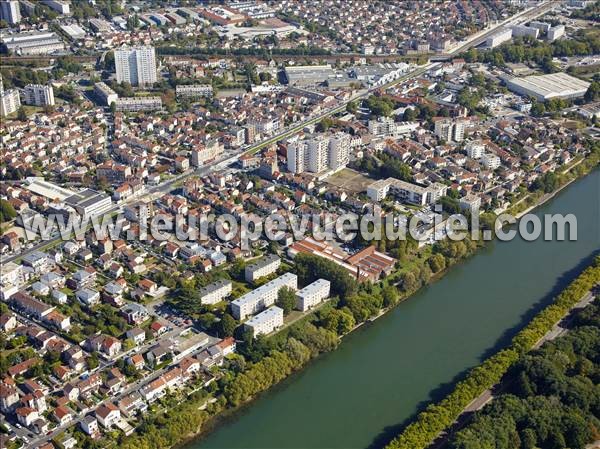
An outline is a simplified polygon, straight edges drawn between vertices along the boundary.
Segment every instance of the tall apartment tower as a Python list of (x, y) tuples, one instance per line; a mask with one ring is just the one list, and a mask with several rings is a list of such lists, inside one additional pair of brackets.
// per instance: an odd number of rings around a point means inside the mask
[(21, 20), (20, 8), (18, 0), (0, 0), (0, 18), (6, 21), (9, 25), (14, 25), (18, 24)]
[(5, 117), (15, 112), (19, 109), (21, 105), (19, 91), (16, 89), (10, 89), (4, 90), (3, 81), (0, 73), (0, 117)]
[(435, 126), (434, 131), (435, 135), (439, 137), (447, 142), (453, 142), (451, 141), (459, 142), (464, 140), (465, 124), (464, 120), (440, 119), (435, 122)]
[(115, 65), (117, 82), (127, 82), (134, 86), (141, 86), (154, 84), (157, 80), (157, 72), (155, 52), (154, 47), (143, 47), (121, 48), (115, 51)]
[(49, 85), (30, 84), (26, 85), (23, 91), (23, 100), (25, 104), (39, 106), (50, 106), (55, 105), (54, 93), (53, 92), (53, 87)]
[(328, 153), (328, 164), (331, 169), (336, 170), (339, 168), (344, 167), (349, 163), (351, 144), (351, 137), (348, 133), (339, 132), (332, 136), (329, 141)]
[(319, 173), (328, 169), (335, 170), (348, 164), (349, 160), (351, 139), (349, 135), (340, 131), (332, 136), (323, 136), (319, 135), (309, 139), (293, 142), (288, 145), (287, 156), (287, 166), (289, 171), (293, 173), (301, 173), (307, 171), (314, 173)]

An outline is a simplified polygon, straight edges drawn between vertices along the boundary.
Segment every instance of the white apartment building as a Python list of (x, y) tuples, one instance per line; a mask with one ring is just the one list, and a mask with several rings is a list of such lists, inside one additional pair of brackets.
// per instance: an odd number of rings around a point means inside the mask
[(483, 155), (485, 151), (485, 146), (483, 143), (479, 142), (469, 142), (465, 147), (467, 154), (468, 157), (474, 159), (480, 159)]
[(265, 276), (275, 273), (281, 264), (281, 260), (278, 256), (274, 255), (269, 255), (245, 267), (245, 280), (248, 282), (253, 282)]
[(212, 85), (208, 84), (199, 84), (195, 85), (176, 85), (176, 96), (179, 98), (192, 98), (209, 97), (213, 95), (213, 90)]
[(117, 112), (118, 111), (132, 112), (143, 111), (149, 111), (158, 110), (162, 108), (162, 101), (161, 97), (157, 96), (153, 96), (149, 97), (134, 97), (118, 98), (115, 102)]
[(215, 304), (221, 301), (232, 293), (232, 282), (229, 280), (220, 280), (215, 282), (214, 282), (199, 290), (199, 295), (200, 301), (202, 305), (207, 304)]
[(53, 88), (51, 85), (30, 84), (26, 85), (23, 91), (23, 101), (25, 104), (39, 106), (51, 106), (55, 105), (55, 101), (54, 97)]
[(9, 89), (5, 91), (0, 85), (0, 116), (5, 117), (15, 112), (19, 109), (21, 105), (19, 91), (15, 89)]
[(449, 119), (440, 119), (435, 121), (435, 126), (434, 131), (435, 135), (439, 137), (447, 142), (459, 142), (464, 139), (465, 125), (465, 121), (458, 119), (459, 120)]
[(399, 180), (395, 178), (387, 178), (373, 183), (367, 187), (367, 195), (371, 200), (378, 201), (385, 199), (388, 193), (392, 193), (402, 201), (419, 205), (431, 204), (436, 202), (440, 198), (445, 195), (448, 187), (439, 183), (433, 183), (426, 187)]
[(296, 294), (296, 309), (304, 312), (310, 309), (325, 299), (329, 297), (330, 293), (330, 281), (323, 279), (319, 279), (300, 290)]
[(10, 25), (16, 25), (21, 21), (21, 17), (19, 3), (17, 0), (0, 0), (0, 19), (6, 21)]
[(563, 25), (559, 25), (552, 27), (548, 30), (547, 35), (547, 40), (551, 42), (561, 37), (565, 34), (565, 26)]
[(157, 82), (157, 70), (155, 52), (153, 47), (148, 46), (146, 47), (126, 47), (115, 50), (115, 63), (117, 82), (127, 82), (134, 86), (141, 86), (153, 84)]
[(212, 140), (214, 141), (207, 142), (206, 145), (200, 145), (192, 150), (191, 155), (191, 162), (193, 166), (197, 167), (205, 164), (205, 163), (213, 160), (224, 152), (224, 145), (216, 140)]
[(287, 166), (289, 171), (293, 173), (302, 173), (308, 171), (314, 173), (320, 173), (326, 170), (336, 170), (348, 165), (351, 146), (351, 136), (343, 132), (339, 132), (330, 136), (319, 135), (309, 139), (291, 142), (288, 146), (287, 159)]
[(497, 47), (503, 43), (511, 40), (512, 36), (512, 29), (508, 28), (507, 29), (503, 29), (493, 34), (486, 39), (485, 46), (491, 48)]
[(489, 169), (493, 170), (499, 167), (501, 163), (501, 162), (500, 158), (496, 155), (491, 153), (486, 153), (482, 155), (481, 161), (486, 168)]
[(247, 316), (255, 314), (274, 304), (277, 299), (279, 290), (285, 286), (297, 291), (297, 276), (291, 273), (287, 273), (265, 284), (235, 300), (231, 304), (232, 313), (235, 318), (239, 320), (244, 320)]
[(43, 0), (43, 3), (50, 8), (61, 14), (66, 15), (70, 14), (70, 5), (68, 2), (61, 0)]
[(105, 105), (110, 106), (114, 102), (116, 103), (119, 97), (117, 93), (111, 88), (103, 82), (99, 82), (94, 85), (94, 93)]
[(254, 330), (253, 331), (254, 338), (262, 334), (268, 334), (283, 325), (283, 309), (276, 306), (273, 306), (255, 316), (246, 322), (244, 325)]
[(409, 134), (420, 126), (418, 122), (395, 122), (393, 118), (389, 117), (380, 117), (376, 120), (369, 120), (368, 126), (370, 134), (380, 137), (390, 136), (395, 137), (402, 135)]

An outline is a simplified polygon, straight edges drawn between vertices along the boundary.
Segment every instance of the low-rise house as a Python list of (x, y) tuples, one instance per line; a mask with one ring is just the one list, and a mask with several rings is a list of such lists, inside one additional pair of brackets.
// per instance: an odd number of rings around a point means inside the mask
[(144, 413), (147, 409), (147, 405), (140, 393), (136, 391), (126, 396), (118, 402), (118, 406), (122, 414), (129, 418), (136, 416), (138, 414)]
[(95, 414), (96, 418), (101, 425), (106, 428), (109, 429), (116, 425), (121, 419), (121, 415), (120, 411), (118, 407), (111, 403), (108, 403), (97, 408)]
[(145, 332), (143, 329), (139, 328), (135, 328), (128, 330), (126, 333), (127, 338), (131, 340), (137, 345), (139, 346), (139, 345), (143, 344), (146, 338)]
[(83, 432), (92, 438), (95, 439), (100, 437), (100, 431), (97, 419), (90, 415), (83, 418), (80, 422), (80, 426)]
[(63, 406), (57, 406), (54, 410), (52, 415), (55, 421), (61, 426), (68, 424), (73, 418), (71, 411), (67, 407)]
[(20, 407), (16, 409), (15, 413), (17, 417), (18, 422), (25, 427), (29, 428), (35, 421), (39, 419), (39, 415), (36, 410), (29, 407)]
[(121, 310), (123, 317), (127, 319), (128, 323), (132, 325), (137, 325), (143, 322), (148, 319), (149, 313), (147, 309), (143, 305), (136, 303), (127, 303)]
[(75, 295), (78, 301), (83, 305), (87, 307), (92, 307), (100, 303), (100, 295), (98, 291), (92, 289), (86, 288), (82, 288), (76, 291)]

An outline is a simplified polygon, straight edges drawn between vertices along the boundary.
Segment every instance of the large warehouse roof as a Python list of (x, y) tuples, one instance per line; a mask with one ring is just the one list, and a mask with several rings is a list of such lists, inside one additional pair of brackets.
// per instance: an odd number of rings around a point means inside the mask
[(575, 98), (583, 96), (589, 87), (590, 83), (584, 81), (561, 72), (552, 74), (531, 76), (520, 78), (513, 78), (506, 81), (508, 88), (520, 94), (533, 96), (538, 100), (543, 101), (555, 98)]

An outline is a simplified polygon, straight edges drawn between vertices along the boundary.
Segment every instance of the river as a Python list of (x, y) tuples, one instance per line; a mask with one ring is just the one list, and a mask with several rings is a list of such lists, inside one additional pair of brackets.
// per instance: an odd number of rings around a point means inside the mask
[(278, 448), (355, 448), (380, 447), (430, 401), (439, 399), (450, 390), (458, 377), (502, 346), (541, 308), (549, 303), (554, 295), (573, 279), (600, 249), (600, 169), (572, 184), (534, 212), (538, 215), (550, 213), (574, 213), (578, 220), (578, 240), (574, 242), (529, 242), (519, 239), (508, 242), (494, 242), (464, 263), (454, 267), (441, 279), (418, 293), (372, 324), (364, 326), (346, 338), (337, 350), (321, 357), (262, 396), (204, 438), (187, 445), (186, 449)]

